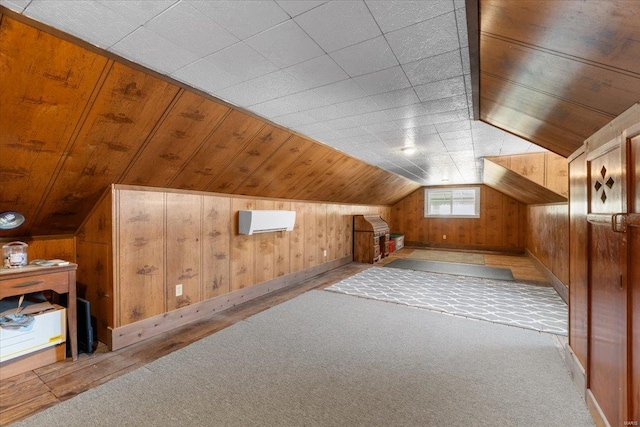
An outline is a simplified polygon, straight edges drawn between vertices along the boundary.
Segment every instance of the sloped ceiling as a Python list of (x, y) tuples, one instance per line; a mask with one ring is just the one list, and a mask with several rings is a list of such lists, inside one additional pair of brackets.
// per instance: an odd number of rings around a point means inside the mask
[[(464, 0), (342, 0), (328, 1), (296, 0), (0, 0), (1, 4), (20, 14), (65, 32), (114, 54), (146, 67), (362, 160), (425, 185), (481, 182), (483, 156), (515, 154), (541, 149), (531, 143), (478, 121), (471, 120), (472, 92), (467, 31), (467, 8)], [(406, 147), (415, 147), (418, 151), (410, 157), (401, 150)]]
[(585, 139), (640, 100), (640, 2), (636, 0), (608, 1), (554, 0), (480, 0), (480, 119), (513, 133), (566, 157), (582, 145)]
[(61, 234), (74, 232), (108, 186), (116, 183), (294, 199), (371, 204), (390, 204), (419, 187), (417, 183), (366, 163), (223, 103), (69, 42), (2, 15), (0, 36), (0, 210), (19, 210), (28, 221), (16, 230), (2, 230), (0, 236)]

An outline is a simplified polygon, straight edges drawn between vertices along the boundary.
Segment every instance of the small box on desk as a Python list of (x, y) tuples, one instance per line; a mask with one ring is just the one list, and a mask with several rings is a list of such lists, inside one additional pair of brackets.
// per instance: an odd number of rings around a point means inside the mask
[(33, 323), (27, 328), (10, 329), (4, 328), (0, 328), (0, 362), (4, 362), (36, 351), (62, 343), (66, 341), (66, 308), (54, 305), (55, 309), (36, 315)]

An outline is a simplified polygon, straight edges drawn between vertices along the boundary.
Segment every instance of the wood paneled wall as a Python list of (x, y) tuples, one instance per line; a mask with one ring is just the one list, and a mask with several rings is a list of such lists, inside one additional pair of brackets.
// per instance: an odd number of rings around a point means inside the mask
[(568, 197), (568, 163), (566, 158), (550, 152), (543, 152), (504, 156), (491, 156), (486, 158), (489, 160), (515, 172), (528, 179), (552, 191), (565, 197)]
[(108, 186), (115, 183), (255, 196), (359, 204), (391, 204), (420, 186), (415, 182), (368, 164), (234, 107), (176, 81), (149, 71), (85, 43), (81, 46), (30, 26), (27, 17), (0, 15), (0, 103), (3, 107), (0, 116), (0, 180), (11, 185), (0, 185), (0, 211), (12, 209), (22, 212), (28, 221), (16, 230), (0, 230), (0, 237), (61, 234), (74, 234)]
[(390, 227), (392, 233), (405, 233), (405, 245), (423, 245), (447, 247), (523, 251), (525, 243), (526, 206), (507, 196), (485, 185), (481, 185), (480, 200), (480, 219), (466, 219), (454, 218), (450, 219), (424, 218), (424, 203), (425, 187), (415, 191), (397, 203), (392, 206)]
[(567, 202), (558, 204), (538, 205), (527, 206), (527, 216), (526, 249), (534, 256), (559, 280), (566, 286), (569, 286), (569, 239), (569, 227), (568, 206)]
[[(99, 321), (99, 338), (106, 341), (109, 328), (116, 328), (200, 302), (263, 282), (352, 256), (352, 216), (356, 214), (375, 214), (387, 219), (391, 217), (391, 208), (386, 206), (354, 205), (239, 197), (208, 193), (123, 186), (115, 186), (102, 197), (77, 234), (79, 260), (78, 281), (86, 296), (95, 307), (94, 313)], [(238, 209), (279, 209), (297, 211), (294, 231), (246, 235), (237, 234)], [(182, 284), (182, 296), (176, 296), (176, 284)]]
[[(526, 249), (557, 279), (565, 286), (569, 286), (569, 267), (567, 261), (569, 257), (569, 215), (567, 203), (554, 203), (550, 204), (532, 204), (527, 206)], [(546, 153), (534, 153), (505, 156), (487, 157), (487, 159), (504, 167), (564, 197), (568, 197), (569, 193), (568, 160), (561, 156), (548, 152)]]
[(40, 236), (16, 239), (10, 238), (0, 239), (0, 247), (12, 241), (21, 241), (28, 244), (28, 260), (41, 259), (61, 259), (74, 262), (75, 258), (75, 238), (72, 234), (65, 236)]

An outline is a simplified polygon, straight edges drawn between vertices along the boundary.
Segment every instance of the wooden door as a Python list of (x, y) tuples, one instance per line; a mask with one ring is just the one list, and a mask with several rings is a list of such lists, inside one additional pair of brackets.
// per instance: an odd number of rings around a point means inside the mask
[(626, 277), (626, 234), (614, 229), (611, 221), (617, 214), (625, 213), (627, 208), (626, 161), (626, 147), (616, 139), (587, 155), (588, 166), (589, 212), (588, 216), (589, 300), (590, 313), (589, 332), (589, 355), (587, 385), (608, 421), (612, 425), (620, 425), (627, 420), (627, 360), (627, 343), (628, 319)]

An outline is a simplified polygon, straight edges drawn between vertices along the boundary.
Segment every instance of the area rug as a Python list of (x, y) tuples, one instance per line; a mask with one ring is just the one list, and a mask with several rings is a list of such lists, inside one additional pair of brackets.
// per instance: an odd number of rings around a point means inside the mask
[(568, 311), (566, 305), (553, 288), (520, 283), (407, 270), (372, 267), (326, 288), (330, 291), (428, 309), (460, 316), (566, 336), (568, 328)]
[(416, 249), (405, 257), (409, 259), (418, 259), (434, 261), (451, 262), (482, 265), (485, 265), (484, 255), (475, 253), (465, 252), (457, 252), (429, 249)]
[(431, 261), (414, 259), (408, 259), (404, 258), (395, 260), (385, 265), (385, 267), (439, 273), (449, 274), (462, 276), (483, 278), (501, 280), (515, 280), (510, 269), (460, 263)]
[(590, 415), (561, 358), (550, 335), (483, 322), (476, 322), (403, 306), (322, 291), (312, 291), (262, 312), (136, 370), (48, 409), (16, 425), (53, 427), (98, 426), (471, 426), (479, 427), (514, 426), (540, 427), (573, 425), (593, 426)]

